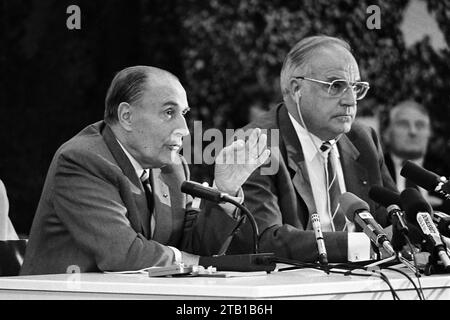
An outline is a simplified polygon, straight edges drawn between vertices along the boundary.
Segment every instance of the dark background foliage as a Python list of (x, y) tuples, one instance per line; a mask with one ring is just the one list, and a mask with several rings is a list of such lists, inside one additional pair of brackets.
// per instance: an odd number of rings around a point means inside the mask
[[(450, 158), (450, 53), (448, 49), (434, 52), (428, 38), (410, 48), (406, 48), (399, 26), (408, 0), (393, 1), (381, 0), (291, 0), (283, 1), (245, 0), (219, 1), (133, 0), (129, 1), (71, 0), (0, 0), (0, 99), (2, 114), (0, 118), (0, 141), (1, 145), (0, 176), (7, 188), (10, 201), (10, 216), (18, 232), (24, 235), (28, 233), (51, 158), (60, 145), (87, 125), (102, 118), (104, 96), (114, 73), (126, 66), (141, 64), (151, 65), (167, 69), (179, 77), (186, 88), (192, 110), (189, 120), (191, 127), (194, 120), (201, 120), (203, 128), (237, 128), (246, 124), (250, 105), (257, 102), (269, 107), (281, 100), (278, 79), (283, 59), (293, 44), (305, 36), (323, 34), (341, 37), (350, 42), (360, 66), (362, 77), (372, 84), (368, 98), (360, 103), (359, 116), (384, 114), (395, 103), (407, 97), (420, 99), (431, 113), (435, 133), (430, 146), (431, 158), (437, 171), (443, 171)], [(427, 0), (429, 9), (435, 13), (448, 45), (450, 41), (450, 1)], [(81, 30), (67, 30), (66, 25), (66, 8), (73, 3), (81, 7)], [(381, 7), (381, 30), (368, 30), (366, 7), (375, 4)], [(211, 180), (212, 166), (192, 165), (193, 180)]]

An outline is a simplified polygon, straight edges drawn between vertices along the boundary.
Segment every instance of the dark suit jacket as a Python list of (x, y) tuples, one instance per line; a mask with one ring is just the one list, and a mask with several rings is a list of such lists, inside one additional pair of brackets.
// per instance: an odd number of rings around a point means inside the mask
[[(316, 210), (302, 150), (300, 143), (285, 106), (281, 104), (268, 112), (262, 117), (244, 128), (245, 129), (258, 127), (262, 129), (268, 129), (268, 140), (270, 140), (271, 130), (279, 129), (279, 154), (276, 150), (274, 141), (269, 141), (272, 150), (271, 161), (278, 162), (279, 168), (275, 174), (267, 175), (262, 175), (260, 170), (255, 171), (246, 182), (243, 187), (245, 195), (245, 203), (255, 216), (260, 232), (260, 245), (261, 251), (274, 253), (279, 256), (304, 261), (316, 261), (318, 253), (313, 231), (306, 230), (308, 226), (310, 214)], [(355, 123), (351, 131), (339, 140), (338, 147), (347, 191), (353, 193), (368, 203), (375, 218), (383, 227), (388, 225), (386, 209), (381, 208), (368, 197), (368, 191), (372, 185), (382, 185), (397, 190), (385, 166), (378, 138), (374, 130)], [(347, 232), (325, 232), (324, 237), (329, 260), (337, 262), (347, 260)], [(243, 227), (230, 248), (230, 252), (236, 253), (251, 250), (251, 231), (247, 223)]]
[[(221, 243), (234, 225), (234, 220), (230, 218), (217, 206), (208, 203), (207, 214), (187, 210), (191, 199), (180, 191), (180, 184), (189, 177), (189, 171), (185, 162), (178, 165), (171, 165), (151, 170), (151, 175), (156, 223), (154, 235), (149, 239), (149, 213), (144, 190), (135, 170), (118, 143), (109, 127), (102, 121), (84, 128), (80, 133), (60, 147), (52, 160), (32, 227), (21, 274), (65, 273), (68, 267), (79, 272), (136, 270), (152, 266), (172, 265), (175, 256), (168, 245), (190, 252), (217, 253), (210, 251), (209, 243)], [(215, 225), (209, 225), (209, 221), (218, 221), (220, 228)]]
[[(387, 168), (392, 178), (395, 183), (397, 182), (396, 179), (395, 166), (390, 152), (385, 152), (384, 154), (384, 158), (386, 165)], [(446, 212), (444, 213), (450, 214), (450, 200), (443, 200), (442, 204), (437, 206), (433, 207), (434, 210), (439, 211)], [(423, 169), (424, 168), (433, 172), (441, 176), (448, 176), (448, 172), (443, 173), (435, 171), (435, 169), (430, 167), (428, 160), (427, 162), (427, 157), (425, 157), (423, 165)], [(433, 192), (429, 192), (429, 194), (434, 196), (440, 198), (438, 194), (437, 193), (432, 191)], [(402, 191), (404, 190), (400, 190), (400, 192)]]

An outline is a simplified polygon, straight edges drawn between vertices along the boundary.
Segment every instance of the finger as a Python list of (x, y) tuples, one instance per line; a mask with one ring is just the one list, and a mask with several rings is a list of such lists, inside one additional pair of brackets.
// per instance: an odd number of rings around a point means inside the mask
[(234, 141), (232, 145), (233, 145), (233, 149), (237, 151), (238, 151), (244, 148), (245, 146), (245, 142), (241, 139)]
[(261, 129), (259, 128), (254, 128), (251, 133), (247, 142), (248, 148), (250, 150), (254, 148), (258, 141), (258, 139), (261, 133)]
[(265, 163), (268, 159), (271, 153), (272, 152), (268, 149), (266, 149), (257, 160), (258, 166), (260, 166)]
[(266, 148), (267, 142), (267, 135), (263, 133), (264, 134), (261, 134), (258, 140), (257, 147), (257, 155), (259, 156), (263, 153)]
[(226, 161), (226, 150), (224, 150), (227, 148), (223, 148), (216, 157), (215, 162), (217, 164), (224, 164)]

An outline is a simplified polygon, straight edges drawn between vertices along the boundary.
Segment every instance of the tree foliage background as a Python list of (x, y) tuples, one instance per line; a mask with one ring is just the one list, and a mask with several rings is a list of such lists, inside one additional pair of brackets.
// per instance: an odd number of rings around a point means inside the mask
[[(429, 110), (433, 119), (434, 135), (430, 147), (430, 153), (437, 172), (443, 172), (450, 161), (450, 52), (448, 48), (435, 53), (428, 38), (410, 48), (406, 48), (400, 29), (403, 14), (409, 1), (365, 0), (271, 0), (194, 1), (158, 0), (105, 1), (95, 0), (0, 0), (0, 98), (2, 114), (0, 118), (0, 177), (6, 185), (10, 202), (10, 215), (17, 230), (25, 236), (29, 231), (51, 158), (59, 146), (87, 125), (102, 118), (104, 96), (114, 73), (126, 66), (144, 64), (164, 68), (179, 76), (187, 91), (192, 111), (188, 121), (191, 126), (194, 120), (201, 120), (203, 128), (236, 128), (247, 124), (249, 105), (258, 101), (270, 106), (280, 101), (279, 75), (283, 59), (293, 44), (305, 36), (323, 34), (342, 37), (351, 44), (363, 78), (372, 83), (368, 97), (360, 103), (359, 115), (372, 115), (385, 112), (396, 102), (409, 97), (420, 99)], [(431, 12), (435, 13), (448, 45), (450, 41), (450, 1), (425, 0)], [(66, 8), (73, 3), (81, 7), (81, 30), (67, 30), (66, 25)], [(381, 8), (381, 29), (369, 30), (366, 25), (367, 7), (375, 4)], [(193, 180), (211, 180), (212, 167), (203, 165), (192, 165)]]

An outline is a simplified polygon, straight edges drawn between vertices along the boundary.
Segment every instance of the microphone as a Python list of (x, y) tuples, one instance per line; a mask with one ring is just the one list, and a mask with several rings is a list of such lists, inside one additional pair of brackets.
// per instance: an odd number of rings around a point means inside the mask
[(181, 185), (181, 191), (192, 196), (208, 200), (217, 203), (228, 202), (238, 207), (245, 215), (249, 219), (253, 232), (254, 254), (228, 255), (224, 255), (234, 236), (245, 219), (244, 216), (240, 218), (237, 224), (225, 241), (219, 251), (219, 255), (210, 257), (204, 256), (200, 256), (199, 261), (199, 265), (206, 267), (212, 266), (216, 267), (218, 271), (261, 271), (272, 272), (276, 267), (274, 253), (259, 253), (259, 244), (258, 246), (259, 232), (258, 227), (254, 218), (250, 211), (243, 205), (234, 200), (232, 197), (213, 188), (205, 186), (199, 183), (192, 181), (184, 181)]
[(226, 202), (223, 198), (227, 195), (215, 189), (201, 184), (196, 182), (190, 181), (184, 181), (181, 186), (181, 191), (184, 193), (189, 194), (194, 197), (205, 199), (217, 203)]
[(450, 182), (445, 177), (441, 177), (434, 173), (419, 166), (412, 162), (408, 160), (403, 167), (400, 173), (402, 176), (410, 180), (428, 191), (432, 191), (436, 192), (439, 196), (445, 200), (450, 200)]
[(348, 192), (341, 194), (339, 202), (342, 209), (346, 214), (347, 218), (352, 222), (356, 222), (363, 230), (363, 231), (378, 248), (383, 247), (391, 256), (395, 255), (395, 251), (390, 243), (386, 234), (380, 225), (375, 220), (369, 211), (369, 205), (364, 201), (352, 193)]
[(446, 237), (450, 237), (450, 216), (442, 212), (438, 211), (434, 211), (432, 218), (437, 227), (440, 234)]
[(422, 196), (418, 190), (414, 188), (406, 188), (400, 195), (400, 200), (405, 211), (407, 220), (419, 227), (433, 248), (434, 253), (439, 257), (446, 271), (450, 271), (450, 259), (447, 254), (445, 246), (442, 241), (441, 236), (434, 223), (430, 215), (433, 211), (431, 207)]
[(327, 254), (323, 236), (321, 228), (320, 219), (318, 213), (315, 212), (311, 214), (312, 229), (313, 228), (316, 239), (319, 255), (319, 263), (322, 265), (327, 265), (328, 263)]
[(404, 212), (399, 208), (400, 202), (400, 194), (384, 187), (380, 186), (372, 186), (369, 191), (369, 197), (374, 201), (380, 204), (386, 208), (388, 212), (388, 218), (389, 222), (393, 225), (404, 235), (408, 235), (409, 229), (406, 222), (404, 218)]

